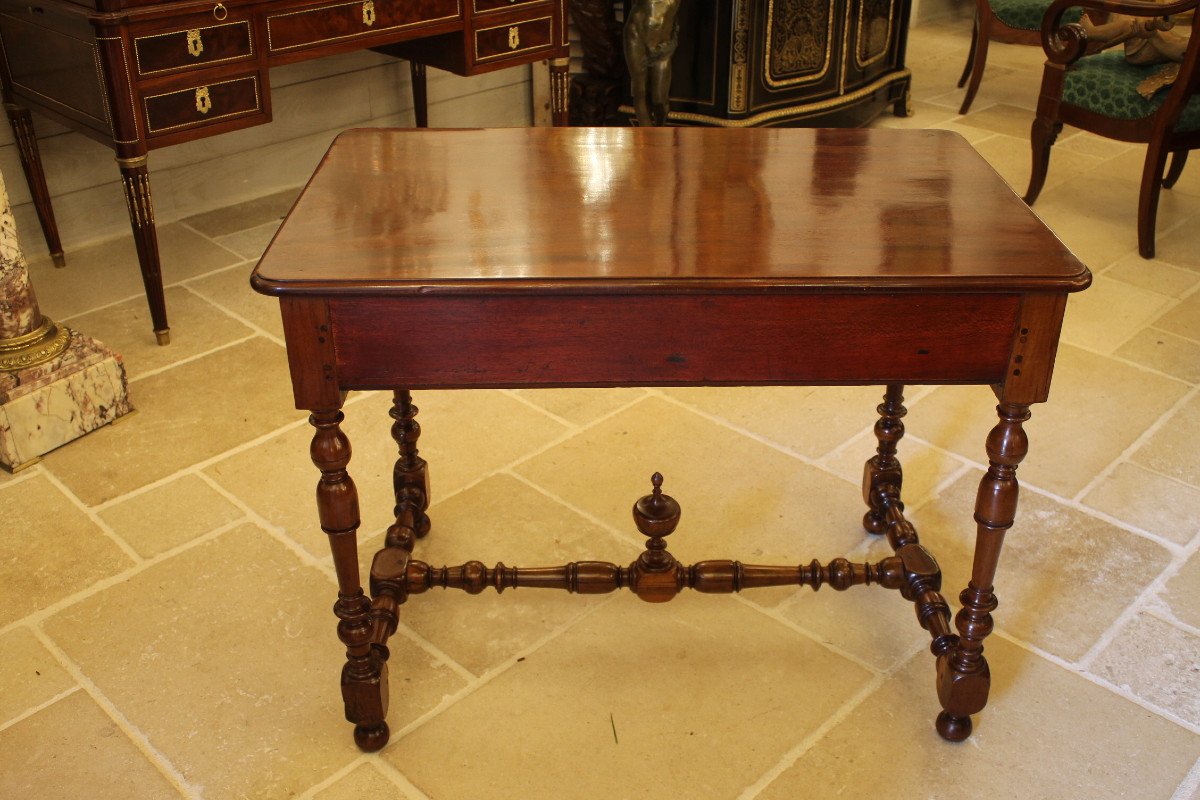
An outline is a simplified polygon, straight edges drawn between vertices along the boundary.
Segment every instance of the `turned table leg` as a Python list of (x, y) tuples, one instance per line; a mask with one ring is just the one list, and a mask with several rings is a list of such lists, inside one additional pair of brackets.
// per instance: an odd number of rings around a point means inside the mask
[(882, 403), (876, 408), (880, 418), (874, 426), (874, 434), (878, 441), (877, 454), (868, 460), (864, 466), (863, 495), (869, 509), (863, 519), (863, 528), (871, 534), (883, 534), (888, 526), (884, 509), (880, 505), (878, 494), (880, 487), (891, 486), (898, 502), (902, 483), (902, 467), (896, 456), (899, 440), (903, 437), (905, 429), (902, 419), (908, 413), (903, 403), (903, 384), (888, 384)]
[(319, 410), (312, 413), (310, 422), (316, 430), (311, 445), (311, 458), (322, 474), (317, 489), (317, 502), (322, 528), (329, 538), (339, 589), (334, 611), (339, 620), (338, 637), (347, 646), (347, 662), (343, 667), (341, 685), (347, 721), (355, 723), (354, 738), (360, 749), (370, 752), (379, 750), (387, 743), (389, 732), (385, 719), (388, 705), (388, 676), (386, 660), (371, 645), (371, 605), (361, 586), (357, 554), (356, 535), (360, 520), (356, 488), (346, 469), (351, 456), (350, 442), (339, 426), (344, 414), (337, 410)]
[(1028, 441), (1022, 425), (1030, 417), (1029, 406), (1002, 402), (997, 408), (1000, 420), (987, 437), (986, 447), (990, 466), (979, 486), (974, 515), (977, 525), (977, 537), (970, 583), (960, 596), (962, 607), (955, 619), (960, 638), (951, 651), (937, 658), (937, 694), (944, 710), (937, 716), (936, 725), (939, 735), (950, 741), (963, 741), (970, 735), (972, 727), (970, 716), (985, 707), (990, 686), (990, 673), (983, 651), (983, 641), (993, 630), (991, 612), (998, 606), (993, 584), (1005, 532), (1014, 522), (1018, 498), (1017, 467), (1027, 453)]
[(412, 404), (410, 391), (397, 389), (393, 395), (393, 405), (389, 412), (394, 422), (391, 429), (391, 435), (398, 445), (399, 455), (393, 470), (393, 483), (396, 505), (394, 510), (395, 522), (387, 531), (386, 546), (399, 547), (411, 552), (416, 538), (423, 538), (432, 527), (427, 512), (430, 494), (427, 462), (418, 455), (417, 444), (421, 431), (419, 423), (415, 419), (419, 409)]

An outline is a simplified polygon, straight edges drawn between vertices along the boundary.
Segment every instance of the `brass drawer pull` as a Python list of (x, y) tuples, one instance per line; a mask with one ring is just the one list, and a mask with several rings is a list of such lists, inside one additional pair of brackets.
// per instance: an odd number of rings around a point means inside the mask
[(510, 48), (514, 50), (518, 48), (520, 44), (519, 31), (519, 26), (511, 26), (508, 30), (508, 44)]
[(206, 114), (212, 109), (212, 102), (208, 86), (200, 87), (195, 90), (195, 98), (196, 110), (202, 114)]
[(201, 37), (201, 33), (199, 29), (187, 30), (186, 36), (188, 53), (195, 57), (199, 57), (204, 49)]
[(216, 20), (222, 21), (228, 17), (228, 10), (222, 3), (218, 2), (213, 9), (213, 15)]
[(364, 0), (362, 7), (362, 18), (363, 24), (369, 27), (373, 25), (376, 19), (374, 0)]

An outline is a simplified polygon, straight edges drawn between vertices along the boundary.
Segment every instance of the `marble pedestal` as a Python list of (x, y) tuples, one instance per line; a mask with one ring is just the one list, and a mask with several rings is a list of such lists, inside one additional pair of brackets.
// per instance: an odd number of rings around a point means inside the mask
[(72, 331), (66, 350), (50, 361), (13, 372), (0, 372), (0, 465), (13, 472), (37, 462), (42, 455), (112, 421), (133, 410), (128, 396), (126, 375), (121, 357), (96, 340)]

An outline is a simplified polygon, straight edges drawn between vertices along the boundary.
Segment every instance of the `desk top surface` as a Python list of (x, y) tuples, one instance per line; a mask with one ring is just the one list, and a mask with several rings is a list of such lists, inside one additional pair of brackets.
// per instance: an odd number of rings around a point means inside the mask
[(886, 290), (973, 291), (1074, 291), (1087, 287), (1091, 275), (963, 138), (950, 132), (914, 130), (635, 128), (515, 128), (490, 130), (350, 130), (337, 138), (254, 271), (253, 285), (268, 294), (587, 293)]

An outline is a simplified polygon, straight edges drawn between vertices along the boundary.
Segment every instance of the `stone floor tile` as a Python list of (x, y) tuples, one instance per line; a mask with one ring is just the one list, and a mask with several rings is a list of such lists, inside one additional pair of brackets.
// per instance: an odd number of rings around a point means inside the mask
[[(973, 109), (959, 120), (960, 124), (976, 127), (1020, 139), (1028, 137), (1033, 114), (1026, 108), (992, 102)], [(990, 88), (999, 84), (1003, 76), (1015, 74), (1011, 71), (997, 72), (997, 74), (985, 76), (985, 82)]]
[(1163, 599), (1176, 618), (1192, 627), (1200, 629), (1200, 555), (1193, 554), (1176, 575), (1169, 579), (1166, 585)]
[[(649, 398), (516, 467), (517, 473), (638, 542), (643, 541), (629, 514), (634, 501), (650, 491), (650, 475), (657, 471), (664, 475), (663, 491), (682, 504), (682, 519), (669, 542), (671, 552), (684, 564), (706, 559), (731, 558), (758, 564), (799, 564), (817, 557), (824, 561), (856, 548), (866, 536), (861, 527), (863, 508), (859, 485), (838, 478), (659, 398)], [(755, 602), (774, 603), (790, 595), (790, 590), (763, 589), (755, 591)]]
[(300, 193), (302, 186), (296, 186), (244, 202), (184, 218), (180, 222), (211, 238), (236, 233), (263, 224), (282, 220)]
[(1200, 529), (1200, 522), (1196, 511), (1200, 506), (1200, 490), (1145, 469), (1135, 464), (1123, 463), (1082, 498), (1083, 503), (1134, 526), (1158, 535), (1182, 545), (1189, 543)]
[[(1081, 658), (1151, 582), (1169, 565), (1171, 554), (1159, 544), (1116, 527), (1038, 493), (1021, 491), (1015, 523), (1006, 536), (995, 584), (1001, 607), (994, 615), (998, 627), (1070, 662)], [(938, 497), (911, 514), (922, 541), (938, 559), (943, 571), (943, 591), (954, 607), (958, 605), (957, 595), (969, 582), (976, 529), (973, 519), (974, 500), (981, 473), (973, 472), (962, 477)]]
[(1194, 385), (1200, 382), (1200, 343), (1167, 332), (1157, 328), (1147, 328), (1137, 334), (1120, 347), (1115, 354), (1120, 357), (1159, 371)]
[(133, 561), (84, 513), (44, 476), (36, 476), (0, 490), (0, 563), (7, 566), (0, 584), (0, 627), (53, 604), (133, 565)]
[(1193, 725), (1200, 725), (1200, 635), (1184, 630), (1148, 614), (1140, 614), (1125, 624), (1117, 636), (1097, 657), (1090, 666), (1091, 672), (1116, 685), (1127, 688), (1140, 698), (1179, 717)]
[[(1048, 402), (1032, 406), (1032, 418), (1024, 426), (1029, 438), (1029, 453), (1018, 469), (1018, 479), (1071, 498), (1112, 462), (1188, 390), (1185, 384), (1064, 344), (1059, 350)], [(985, 463), (984, 440), (997, 421), (995, 397), (987, 387), (947, 387), (941, 387), (911, 405), (906, 421), (906, 431), (977, 462)]]
[[(477, 559), (490, 567), (500, 561), (510, 566), (527, 567), (559, 566), (574, 561), (611, 561), (625, 567), (635, 559), (642, 548), (617, 540), (602, 529), (511, 476), (492, 477), (436, 506), (432, 511), (433, 532), (417, 544), (413, 557), (439, 567)], [(594, 596), (568, 596), (564, 591), (531, 589), (505, 590), (498, 598), (491, 589), (475, 598), (460, 591), (435, 589), (428, 593), (411, 597), (401, 610), (402, 621), (467, 669), (479, 676), (532, 645), (603, 600)]]
[[(815, 593), (801, 588), (792, 600), (777, 609), (784, 617), (838, 651), (847, 653), (881, 672), (890, 670), (909, 657), (917, 649), (927, 648), (930, 637), (919, 625), (913, 604), (903, 599), (898, 592), (874, 586), (854, 587), (840, 593), (827, 586)], [(874, 562), (892, 554), (886, 544), (872, 549), (870, 556), (851, 558), (855, 563)]]
[(575, 425), (586, 425), (605, 415), (609, 414), (641, 397), (645, 396), (647, 390), (639, 388), (603, 388), (599, 389), (538, 389), (514, 390), (514, 394)]
[(1122, 344), (1160, 315), (1172, 300), (1168, 297), (1109, 277), (1110, 269), (1103, 274), (1095, 276), (1091, 288), (1072, 298), (1067, 306), (1061, 337), (1061, 341), (1101, 353), (1111, 354)]
[(116, 725), (84, 692), (77, 692), (0, 732), (0, 745), (4, 766), (0, 771), (0, 796), (8, 798), (79, 798), (100, 796), (133, 800), (163, 800), (182, 796)]
[[(68, 322), (69, 326), (97, 339), (122, 355), (129, 379), (136, 379), (147, 372), (165, 367), (253, 335), (253, 330), (182, 287), (172, 287), (164, 290), (172, 329), (171, 346), (159, 346), (153, 337), (146, 334), (153, 328), (145, 298), (135, 298), (72, 318)], [(131, 393), (136, 400), (136, 387), (131, 387)]]
[[(482, 477), (543, 446), (567, 429), (560, 423), (500, 391), (422, 392), (413, 396), (422, 430), (418, 445), (420, 455), (428, 461), (433, 504)], [(321, 532), (313, 493), (321, 475), (307, 455), (313, 429), (307, 423), (208, 467), (207, 474), (273, 524), (278, 525), (310, 552), (322, 558), (328, 554), (328, 544)], [(343, 428), (350, 440), (353, 454), (348, 468), (359, 492), (362, 539), (383, 531), (393, 520), (394, 499), (391, 473), (397, 457), (397, 444), (390, 438), (392, 394), (380, 392), (346, 406)], [(303, 418), (303, 412), (293, 412), (292, 419)], [(262, 475), (271, 475), (270, 481), (261, 480)]]
[(119, 501), (100, 512), (101, 518), (143, 557), (150, 558), (194, 539), (242, 517), (244, 513), (203, 480), (195, 475), (184, 475), (177, 479), (148, 491)]
[(1195, 341), (1200, 341), (1200, 293), (1195, 293), (1164, 314), (1154, 323), (1155, 327)]
[(0, 726), (76, 685), (74, 680), (68, 675), (28, 628), (17, 627), (0, 636)]
[(97, 505), (141, 487), (275, 429), (295, 419), (285, 354), (280, 346), (258, 337), (135, 382), (134, 393), (138, 413), (116, 426), (108, 426), (47, 455), (43, 464), (89, 505)]
[(280, 221), (273, 221), (256, 227), (218, 237), (214, 240), (224, 247), (248, 259), (258, 260), (262, 256), (280, 226)]
[[(1113, 263), (1102, 275), (1173, 298), (1180, 298), (1200, 281), (1200, 273), (1178, 267), (1158, 259), (1146, 259), (1135, 253), (1131, 253)], [(1087, 292), (1079, 297), (1087, 297)]]
[[(54, 318), (77, 315), (107, 303), (134, 298), (144, 299), (144, 291), (133, 238), (125, 236), (80, 248), (68, 248), (66, 268), (53, 268), (47, 260), (39, 259), (30, 262), (30, 274), (43, 312)], [(238, 262), (241, 258), (181, 224), (158, 225), (157, 232), (164, 283), (168, 285)], [(147, 323), (144, 335), (147, 341), (154, 341), (151, 326)]]
[[(345, 654), (335, 635), (336, 620), (329, 610), (337, 590), (332, 581), (312, 568), (301, 566), (295, 555), (259, 528), (246, 524), (154, 566), (55, 615), (44, 624), (46, 632), (113, 703), (192, 784), (202, 787), (205, 798), (271, 798), (289, 796), (313, 785), (357, 757), (350, 725), (343, 720), (338, 678)], [(462, 678), (417, 648), (396, 648), (390, 663), (394, 677), (389, 721), (399, 728), (462, 687)]]
[[(384, 756), (432, 799), (468, 797), (511, 798), (679, 797), (732, 798), (869, 681), (869, 673), (745, 605), (729, 598), (688, 594), (664, 606), (645, 604), (628, 595), (615, 597), (583, 621), (384, 751)], [(517, 735), (498, 735), (494, 719)]]
[(397, 800), (412, 800), (413, 797), (387, 778), (376, 768), (370, 764), (362, 764), (345, 776), (329, 786), (313, 795), (313, 800)]
[(249, 261), (212, 274), (189, 281), (187, 287), (204, 297), (217, 306), (258, 327), (281, 340), (284, 335), (278, 299), (259, 294), (250, 287), (249, 278), (252, 268)]
[(967, 743), (956, 745), (942, 741), (931, 723), (940, 709), (935, 694), (932, 658), (927, 652), (920, 653), (772, 782), (758, 797), (764, 800), (803, 797), (815, 800), (875, 796), (969, 800), (981, 797), (1022, 797), (1028, 800), (1168, 798), (1194, 763), (1200, 737), (1070, 672), (994, 636), (986, 644), (993, 682), (988, 706), (975, 717), (975, 731)]
[[(1090, 267), (1098, 270), (1137, 250), (1137, 182), (1107, 175), (1109, 160), (1100, 171), (1076, 172), (1056, 151), (1051, 158), (1047, 183), (1057, 174), (1066, 173), (1066, 180), (1060, 184), (1046, 187), (1032, 208), (1068, 245)], [(1165, 198), (1159, 208), (1158, 225), (1161, 230), (1167, 230), (1195, 213), (1195, 198), (1189, 198), (1186, 204), (1176, 198)], [(1159, 252), (1159, 258), (1177, 266), (1189, 266), (1174, 261)]]
[(1130, 456), (1131, 461), (1168, 476), (1182, 481), (1200, 489), (1200, 453), (1194, 445), (1194, 432), (1200, 429), (1200, 395), (1195, 395), (1167, 419), (1157, 431)]
[[(1200, 206), (1194, 198), (1186, 202), (1193, 211), (1193, 215), (1172, 229), (1163, 225), (1160, 218), (1158, 230), (1163, 232), (1156, 235), (1156, 247), (1155, 254), (1157, 259), (1175, 266), (1195, 271), (1200, 271), (1200, 248), (1196, 248), (1196, 228), (1200, 215), (1195, 214), (1196, 208)], [(1194, 168), (1191, 172), (1197, 172)]]
[(735, 388), (683, 387), (662, 390), (668, 395), (706, 414), (718, 417), (757, 436), (813, 459), (819, 458), (855, 435), (872, 428), (878, 418), (876, 407), (881, 401), (884, 391), (882, 386), (860, 387), (739, 387)]

